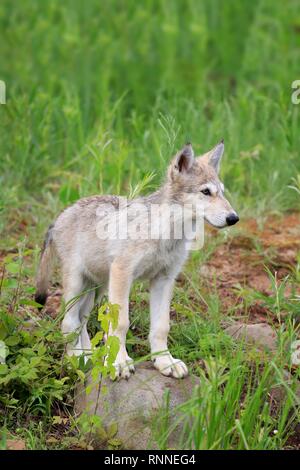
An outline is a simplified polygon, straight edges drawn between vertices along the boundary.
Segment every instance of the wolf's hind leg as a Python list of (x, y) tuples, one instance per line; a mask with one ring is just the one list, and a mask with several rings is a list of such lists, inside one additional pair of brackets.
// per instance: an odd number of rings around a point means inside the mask
[(78, 273), (73, 273), (71, 274), (65, 272), (63, 277), (65, 310), (65, 314), (61, 328), (63, 334), (68, 335), (72, 333), (77, 333), (77, 336), (73, 342), (67, 344), (67, 354), (71, 356), (72, 355), (78, 356), (82, 354), (81, 328), (80, 309), (80, 296), (84, 288), (84, 281), (82, 276)]
[(86, 355), (91, 354), (91, 342), (88, 333), (87, 329), (87, 325), (89, 317), (94, 305), (95, 298), (95, 294), (94, 290), (85, 293), (80, 300), (80, 310), (79, 314), (81, 323), (81, 343), (83, 351)]
[(151, 348), (151, 354), (154, 365), (163, 375), (172, 376), (175, 378), (184, 378), (188, 373), (188, 369), (184, 362), (178, 359), (173, 358), (169, 351), (167, 342), (169, 330), (169, 312), (174, 280), (164, 276), (160, 276), (152, 280), (150, 292), (150, 308), (151, 322), (149, 339)]

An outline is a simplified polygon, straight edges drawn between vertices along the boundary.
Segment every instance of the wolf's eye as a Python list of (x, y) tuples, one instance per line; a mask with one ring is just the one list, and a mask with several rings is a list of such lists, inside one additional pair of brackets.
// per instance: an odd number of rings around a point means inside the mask
[(201, 191), (204, 195), (210, 196), (211, 194), (211, 193), (210, 189), (206, 188), (205, 189)]

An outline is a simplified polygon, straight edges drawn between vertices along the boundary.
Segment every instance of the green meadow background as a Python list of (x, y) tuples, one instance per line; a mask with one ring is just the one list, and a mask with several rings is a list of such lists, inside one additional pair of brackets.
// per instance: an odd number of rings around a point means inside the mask
[(222, 177), (234, 204), (239, 210), (251, 215), (264, 211), (290, 209), (300, 203), (296, 193), (287, 187), (300, 170), (299, 150), (300, 146), (299, 107), (291, 103), (291, 83), (300, 77), (300, 10), (298, 0), (179, 0), (173, 1), (145, 0), (141, 2), (133, 0), (64, 0), (25, 0), (21, 2), (2, 0), (0, 7), (0, 79), (5, 81), (7, 89), (7, 104), (0, 106), (0, 145), (1, 229), (5, 230), (8, 221), (26, 213), (30, 222), (42, 228), (62, 207), (82, 196), (104, 192), (128, 193), (142, 180), (147, 181), (148, 190), (158, 185), (173, 153), (189, 139), (198, 153), (206, 151), (221, 139), (225, 139), (226, 152), (222, 169)]

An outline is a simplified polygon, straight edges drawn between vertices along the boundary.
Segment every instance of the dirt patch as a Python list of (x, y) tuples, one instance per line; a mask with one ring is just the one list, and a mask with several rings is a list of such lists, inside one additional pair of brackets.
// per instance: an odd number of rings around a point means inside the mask
[(46, 314), (54, 318), (55, 318), (60, 311), (62, 296), (62, 289), (55, 287), (50, 290), (47, 300), (45, 308), (45, 314)]
[[(295, 269), (300, 251), (300, 214), (295, 213), (282, 216), (272, 216), (267, 218), (261, 228), (256, 220), (252, 219), (240, 224), (239, 232), (224, 243), (217, 247), (209, 261), (200, 267), (200, 273), (208, 287), (214, 279), (225, 312), (231, 310), (238, 315), (247, 313), (251, 322), (268, 321), (273, 315), (262, 301), (254, 301), (249, 305), (245, 305), (245, 298), (242, 294), (243, 289), (250, 289), (269, 297), (273, 292), (272, 283), (267, 272), (266, 267), (275, 275), (279, 285), (288, 274), (292, 274)], [(286, 297), (291, 294), (292, 286), (299, 293), (299, 284), (291, 282), (286, 285), (285, 290)]]
[(14, 450), (12, 451), (21, 450), (26, 450), (26, 445), (24, 440), (20, 439), (8, 439), (6, 442), (7, 450)]

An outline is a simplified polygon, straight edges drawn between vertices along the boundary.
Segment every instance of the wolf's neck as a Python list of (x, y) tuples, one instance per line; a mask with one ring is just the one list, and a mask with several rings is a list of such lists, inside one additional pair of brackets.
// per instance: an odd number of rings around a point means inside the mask
[(143, 202), (147, 204), (165, 204), (163, 203), (170, 204), (174, 202), (176, 202), (175, 201), (172, 195), (171, 189), (167, 183), (165, 183), (156, 191), (146, 196), (136, 199), (140, 202)]

